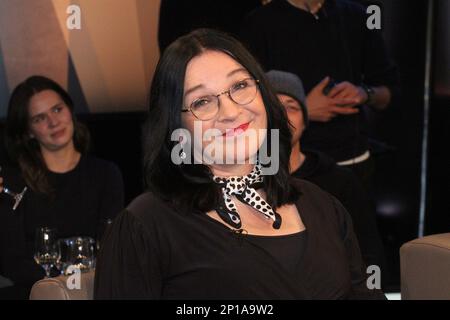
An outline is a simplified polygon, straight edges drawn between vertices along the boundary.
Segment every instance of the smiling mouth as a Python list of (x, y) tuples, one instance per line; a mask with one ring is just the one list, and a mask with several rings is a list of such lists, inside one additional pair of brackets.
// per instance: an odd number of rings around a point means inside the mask
[(57, 138), (63, 135), (65, 131), (65, 129), (62, 129), (56, 132), (51, 135), (53, 139), (54, 138)]
[(248, 129), (250, 122), (247, 122), (233, 129), (226, 129), (226, 130), (223, 134), (223, 136), (228, 137), (236, 136), (241, 134), (245, 132)]

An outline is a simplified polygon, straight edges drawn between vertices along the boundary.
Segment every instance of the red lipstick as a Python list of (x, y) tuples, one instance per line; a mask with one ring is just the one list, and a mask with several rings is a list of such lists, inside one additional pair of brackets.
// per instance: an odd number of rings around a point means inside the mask
[(223, 136), (233, 136), (241, 134), (247, 130), (249, 126), (250, 123), (248, 122), (249, 123), (245, 123), (235, 128), (231, 129), (226, 129), (225, 133), (223, 133)]

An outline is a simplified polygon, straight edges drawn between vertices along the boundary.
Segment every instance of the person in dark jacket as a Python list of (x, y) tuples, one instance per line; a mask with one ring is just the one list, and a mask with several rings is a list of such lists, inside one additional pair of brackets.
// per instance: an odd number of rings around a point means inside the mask
[(351, 170), (338, 166), (332, 158), (322, 152), (313, 150), (303, 150), (301, 146), (301, 139), (303, 131), (308, 123), (308, 114), (304, 90), (301, 80), (294, 74), (288, 72), (272, 70), (267, 73), (268, 80), (274, 88), (278, 97), (285, 109), (292, 131), (292, 152), (290, 158), (290, 169), (293, 176), (307, 180), (317, 185), (334, 196), (341, 202), (351, 215), (356, 235), (359, 241), (362, 255), (367, 265), (378, 265), (382, 271), (382, 279), (387, 279), (387, 273), (382, 242), (378, 232), (375, 213), (370, 198), (359, 180)]
[(310, 124), (303, 134), (302, 142), (305, 147), (323, 152), (332, 157), (339, 165), (351, 169), (360, 178), (367, 190), (371, 190), (374, 167), (374, 159), (370, 156), (367, 128), (367, 120), (362, 109), (367, 107), (377, 111), (386, 110), (398, 92), (398, 76), (396, 67), (388, 55), (381, 30), (367, 28), (368, 16), (364, 7), (354, 1), (344, 0), (273, 0), (268, 4), (252, 11), (244, 21), (241, 33), (242, 38), (267, 71), (272, 70), (280, 70), (292, 72), (302, 79), (306, 92), (310, 118)]

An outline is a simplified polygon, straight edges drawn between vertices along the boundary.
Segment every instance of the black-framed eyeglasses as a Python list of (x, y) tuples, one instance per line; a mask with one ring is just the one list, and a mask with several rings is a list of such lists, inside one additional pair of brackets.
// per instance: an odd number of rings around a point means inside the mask
[(251, 103), (255, 98), (258, 90), (257, 85), (260, 81), (252, 78), (245, 78), (235, 83), (227, 90), (216, 95), (207, 95), (199, 98), (193, 101), (188, 108), (180, 110), (183, 112), (190, 112), (198, 119), (203, 121), (210, 120), (217, 115), (220, 107), (220, 102), (219, 97), (224, 94), (227, 94), (230, 99), (235, 103), (239, 105), (245, 105)]

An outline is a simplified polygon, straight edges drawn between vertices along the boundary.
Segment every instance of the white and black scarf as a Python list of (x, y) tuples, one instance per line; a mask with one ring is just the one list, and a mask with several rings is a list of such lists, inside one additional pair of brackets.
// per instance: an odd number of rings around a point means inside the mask
[(242, 202), (252, 207), (264, 216), (265, 218), (273, 220), (273, 229), (279, 229), (281, 225), (281, 216), (276, 212), (272, 208), (261, 196), (255, 189), (262, 187), (263, 177), (261, 174), (261, 166), (258, 162), (253, 169), (248, 175), (244, 176), (221, 177), (215, 176), (213, 177), (214, 181), (222, 186), (223, 201), (216, 210), (223, 221), (232, 226), (239, 229), (241, 228), (241, 220), (235, 204), (232, 199), (233, 195)]

